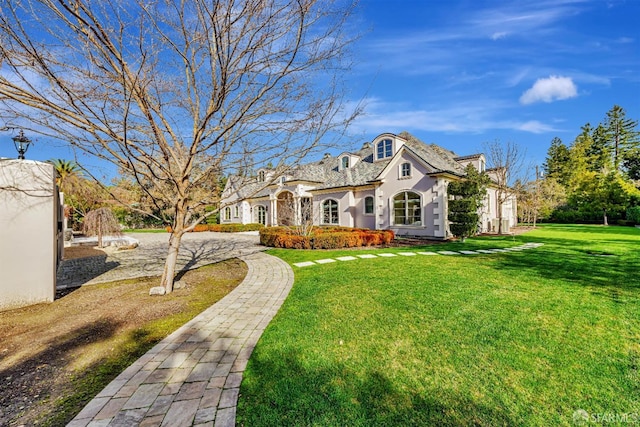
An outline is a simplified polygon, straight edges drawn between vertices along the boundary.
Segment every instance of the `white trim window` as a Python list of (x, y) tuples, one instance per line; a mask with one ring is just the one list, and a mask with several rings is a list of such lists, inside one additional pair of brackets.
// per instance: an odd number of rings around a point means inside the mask
[(230, 221), (231, 219), (231, 208), (229, 207), (225, 207), (223, 214), (223, 220), (226, 221)]
[(421, 197), (419, 194), (411, 191), (405, 191), (395, 195), (393, 198), (393, 225), (420, 226), (422, 225), (422, 212), (421, 205), (422, 207)]
[(258, 182), (264, 182), (265, 180), (265, 171), (262, 170), (258, 172)]
[(257, 221), (259, 224), (266, 225), (266, 207), (262, 205), (258, 205), (257, 208)]
[(405, 162), (400, 165), (400, 178), (410, 178), (412, 173), (412, 170), (411, 163), (407, 162)]
[(393, 153), (393, 143), (391, 139), (383, 139), (376, 144), (376, 154), (377, 154), (376, 158), (379, 160), (387, 158), (392, 157)]
[(339, 225), (338, 203), (336, 200), (328, 199), (322, 202), (322, 224), (333, 225)]
[(372, 196), (366, 196), (364, 199), (364, 214), (367, 215), (373, 215), (374, 213), (374, 197)]
[(238, 218), (240, 215), (240, 210), (238, 205), (237, 205), (235, 206), (234, 207), (234, 218)]

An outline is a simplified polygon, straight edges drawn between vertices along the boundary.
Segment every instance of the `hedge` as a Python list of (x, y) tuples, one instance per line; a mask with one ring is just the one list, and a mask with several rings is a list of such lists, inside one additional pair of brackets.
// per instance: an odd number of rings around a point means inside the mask
[[(261, 224), (245, 224), (233, 223), (231, 224), (200, 224), (196, 225), (192, 232), (203, 232), (207, 231), (218, 232), (236, 232), (255, 231), (263, 229), (265, 227)], [(167, 227), (166, 230), (171, 233), (171, 227)]]
[(279, 248), (302, 249), (334, 249), (367, 246), (374, 246), (388, 244), (394, 239), (394, 233), (390, 230), (378, 230), (360, 229), (344, 227), (317, 227), (313, 229), (311, 235), (307, 236), (296, 234), (296, 230), (283, 227), (269, 227), (260, 230), (260, 243), (266, 246)]

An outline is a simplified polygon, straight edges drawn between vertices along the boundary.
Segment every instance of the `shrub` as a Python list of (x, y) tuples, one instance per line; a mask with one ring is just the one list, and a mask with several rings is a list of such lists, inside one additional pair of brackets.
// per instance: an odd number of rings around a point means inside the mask
[(334, 249), (389, 244), (395, 236), (391, 230), (376, 230), (360, 229), (344, 227), (315, 227), (310, 236), (303, 236), (295, 234), (295, 231), (288, 228), (280, 227), (269, 227), (260, 230), (260, 244), (271, 247), (297, 249)]
[(636, 224), (640, 225), (640, 206), (635, 206), (628, 208), (626, 211), (626, 219), (634, 224)]
[[(257, 231), (262, 229), (265, 227), (261, 224), (245, 224), (233, 223), (231, 224), (199, 224), (195, 226), (192, 232), (203, 232), (207, 231), (218, 232), (234, 232)], [(166, 227), (167, 232), (171, 232), (172, 227)]]

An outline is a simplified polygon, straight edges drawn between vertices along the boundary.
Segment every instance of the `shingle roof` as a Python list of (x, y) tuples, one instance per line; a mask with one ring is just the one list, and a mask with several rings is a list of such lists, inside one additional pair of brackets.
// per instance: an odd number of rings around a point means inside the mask
[[(307, 181), (317, 183), (316, 190), (365, 185), (377, 179), (382, 171), (390, 162), (392, 158), (374, 162), (374, 147), (370, 144), (366, 144), (362, 149), (351, 154), (361, 158), (351, 167), (339, 170), (339, 159), (335, 157), (328, 157), (315, 162), (300, 165), (288, 173), (288, 181)], [(455, 153), (434, 144), (426, 144), (407, 132), (402, 132), (398, 136), (406, 141), (405, 145), (424, 162), (433, 167), (436, 173), (448, 172), (457, 175), (464, 175), (464, 168), (455, 160), (459, 158)], [(239, 179), (232, 183), (240, 198), (246, 198), (267, 196), (270, 192), (268, 188), (259, 189), (265, 183), (250, 182), (241, 184)]]

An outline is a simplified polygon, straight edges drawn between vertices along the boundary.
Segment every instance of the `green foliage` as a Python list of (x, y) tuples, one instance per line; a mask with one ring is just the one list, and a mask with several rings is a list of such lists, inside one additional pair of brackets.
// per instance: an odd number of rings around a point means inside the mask
[(449, 200), (448, 211), (448, 219), (450, 222), (450, 229), (453, 235), (464, 241), (465, 238), (475, 235), (477, 232), (480, 219), (478, 211), (481, 206), (486, 195), (486, 189), (489, 183), (489, 177), (484, 173), (479, 173), (473, 165), (469, 164), (465, 169), (466, 175), (462, 180), (450, 182), (447, 190), (450, 197), (454, 199)]
[(543, 165), (545, 176), (556, 180), (565, 186), (568, 185), (571, 172), (569, 165), (570, 155), (569, 148), (564, 144), (560, 138), (554, 137), (548, 150), (546, 160)]
[(628, 208), (626, 212), (626, 219), (634, 224), (636, 224), (640, 225), (640, 206), (635, 206)]
[(637, 203), (639, 183), (632, 180), (640, 180), (640, 134), (637, 130), (638, 121), (627, 118), (624, 109), (615, 105), (606, 115), (604, 122), (594, 128), (588, 123), (581, 128), (581, 132), (575, 139), (569, 148), (567, 157), (565, 147), (556, 137), (549, 148), (545, 169), (548, 177), (554, 178), (563, 186), (567, 196), (566, 205), (559, 204), (550, 215), (551, 220), (563, 222), (593, 222), (599, 217), (606, 224), (608, 219), (619, 220), (623, 219), (627, 208)]

